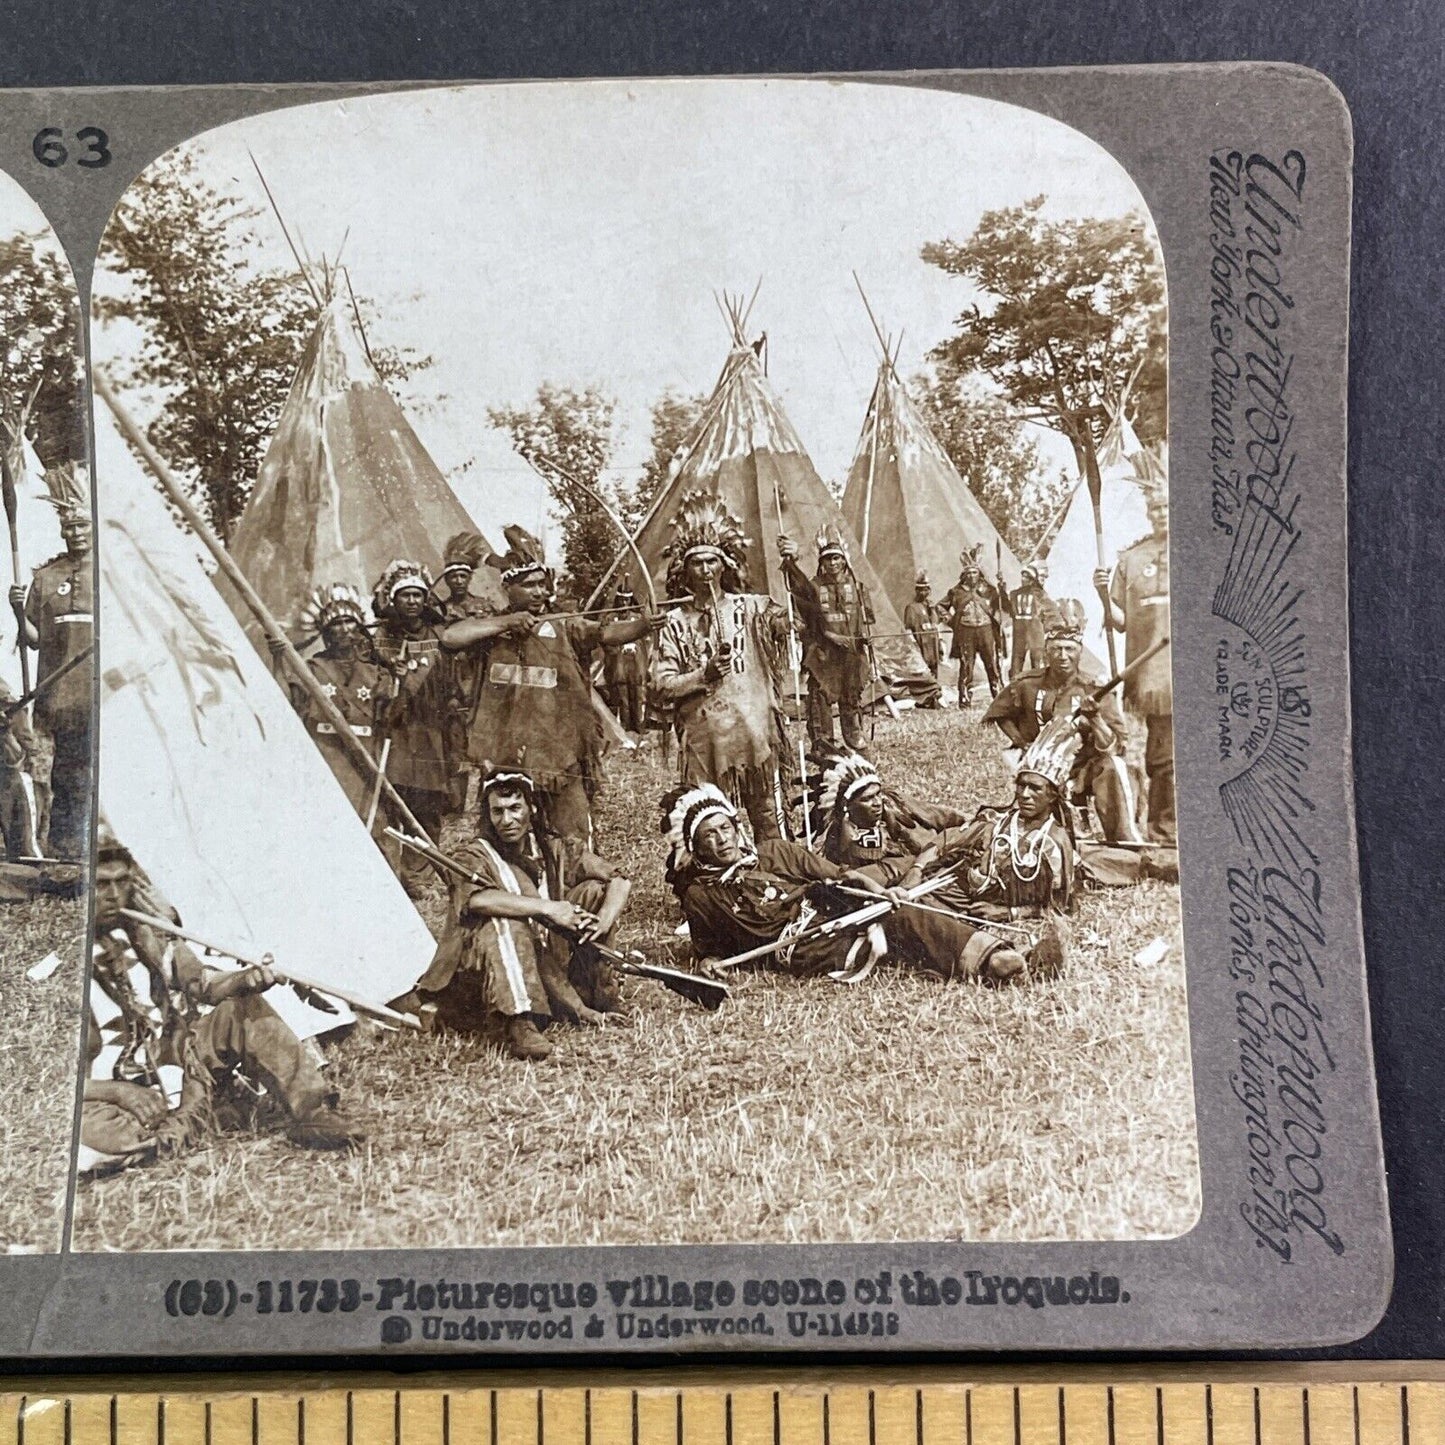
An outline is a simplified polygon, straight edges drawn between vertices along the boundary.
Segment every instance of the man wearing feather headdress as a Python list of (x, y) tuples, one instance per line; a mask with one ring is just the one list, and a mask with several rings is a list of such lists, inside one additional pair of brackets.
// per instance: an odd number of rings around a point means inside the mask
[[(337, 583), (316, 588), (300, 616), (300, 633), (305, 643), (319, 635), (323, 648), (307, 660), (313, 675), (369, 755), (377, 756), (387, 708), (397, 689), (393, 671), (376, 655), (368, 627), (368, 607), (358, 592), (348, 584)], [(292, 702), (358, 814), (364, 817), (376, 782), (370, 773), (364, 773), (347, 747), (338, 739), (333, 723), (321, 713), (312, 693), (293, 679), (290, 685)]]
[(667, 593), (674, 602), (659, 633), (651, 678), (661, 701), (674, 707), (681, 741), (682, 782), (689, 787), (709, 783), (739, 800), (759, 840), (780, 835), (777, 795), (780, 760), (787, 752), (780, 700), (781, 659), (790, 632), (786, 612), (768, 596), (746, 592), (746, 539), (740, 523), (719, 497), (698, 488), (683, 495), (672, 523), (673, 534), (664, 552), (668, 556)]
[[(10, 598), (17, 611), (20, 644), (38, 652), (37, 675), (42, 682), (93, 643), (93, 574), (91, 501), (84, 473), (71, 463), (45, 473), (51, 501), (57, 511), (66, 552), (35, 569), (28, 594), (19, 586), (11, 587)], [(78, 665), (36, 697), (33, 720), (55, 745), (50, 778), (49, 853), (69, 861), (80, 861), (89, 855), (89, 809), (91, 789), (92, 667)]]
[[(796, 935), (798, 942), (771, 956), (769, 966), (803, 976), (852, 970), (858, 976), (885, 954), (910, 967), (945, 980), (982, 979), (1003, 982), (1025, 973), (1025, 957), (997, 936), (962, 919), (911, 904), (903, 890), (923, 879), (911, 859), (888, 865), (848, 869), (799, 844), (775, 836), (751, 846), (733, 803), (710, 783), (672, 793), (662, 801), (669, 849), (665, 874), (683, 908), (694, 950), (705, 965)], [(823, 919), (856, 911), (868, 902), (857, 893), (890, 899), (896, 904), (882, 919), (864, 929), (825, 935), (809, 930)], [(859, 968), (858, 957), (865, 952), (871, 957)]]
[(843, 741), (854, 752), (863, 749), (862, 694), (869, 675), (869, 639), (875, 618), (870, 595), (851, 568), (844, 536), (837, 526), (829, 523), (818, 532), (816, 541), (818, 564), (815, 576), (809, 579), (798, 564), (799, 546), (790, 538), (780, 536), (779, 547), (784, 575), (800, 617), (803, 634), (803, 667), (808, 679), (808, 729), (813, 745), (834, 739), (833, 709), (837, 708)]
[(577, 659), (598, 647), (633, 642), (661, 622), (642, 617), (603, 623), (580, 617), (548, 618), (555, 583), (539, 540), (518, 525), (504, 528), (510, 551), (488, 560), (500, 570), (508, 610), (500, 615), (463, 619), (445, 628), (441, 644), (448, 653), (475, 655), (480, 675), (469, 729), (468, 756), (485, 771), (498, 768), (524, 772), (530, 777), (548, 828), (563, 838), (591, 841), (591, 800), (597, 785), (602, 732), (592, 701), (590, 679)]

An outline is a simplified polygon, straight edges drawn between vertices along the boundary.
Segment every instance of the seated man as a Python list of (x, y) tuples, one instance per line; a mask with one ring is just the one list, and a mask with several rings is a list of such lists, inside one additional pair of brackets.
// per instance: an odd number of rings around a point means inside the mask
[(962, 920), (908, 904), (901, 886), (922, 880), (911, 859), (864, 870), (847, 870), (800, 845), (780, 838), (766, 839), (754, 850), (742, 832), (736, 808), (716, 787), (707, 783), (664, 799), (670, 849), (666, 875), (683, 908), (695, 952), (707, 967), (766, 943), (797, 935), (800, 941), (769, 957), (770, 966), (804, 977), (853, 967), (862, 931), (823, 935), (809, 929), (824, 918), (854, 911), (868, 903), (847, 890), (889, 898), (897, 904), (862, 939), (877, 957), (885, 950), (900, 961), (945, 980), (983, 978), (1004, 982), (1024, 972), (1025, 958), (998, 938)]
[[(174, 1156), (200, 1144), (218, 1124), (247, 1124), (265, 1116), (268, 1106), (280, 1106), (292, 1142), (308, 1148), (352, 1148), (364, 1139), (361, 1128), (338, 1110), (338, 1097), (293, 1031), (261, 995), (276, 982), (268, 967), (206, 968), (184, 943), (123, 915), (125, 908), (164, 917), (170, 911), (150, 893), (129, 851), (113, 838), (101, 835), (94, 884), (95, 918), (92, 983), (120, 1009), (121, 1051), (112, 1080), (92, 1080), (86, 1085), (82, 1124), (85, 1133), (86, 1114), (121, 1108), (152, 1134), (157, 1153)], [(159, 1093), (159, 1067), (173, 1064), (183, 1071), (180, 1102), (168, 1109)], [(99, 1030), (91, 1030), (91, 1059), (99, 1052)], [(144, 970), (143, 986), (138, 986), (136, 965)]]
[(1045, 726), (1055, 718), (1074, 718), (1082, 742), (1068, 784), (1072, 802), (1091, 801), (1104, 840), (1137, 843), (1144, 841), (1138, 827), (1139, 791), (1125, 756), (1124, 720), (1111, 693), (1095, 701), (1098, 680), (1081, 671), (1083, 609), (1075, 599), (1064, 599), (1044, 637), (1044, 667), (1015, 677), (994, 699), (982, 721), (996, 724), (1011, 746), (1021, 752), (1032, 744)]
[(462, 1031), (484, 1031), (490, 1019), (502, 1019), (507, 1050), (524, 1061), (547, 1059), (554, 1050), (541, 1033), (554, 1011), (578, 1023), (602, 1023), (602, 1016), (621, 1007), (614, 971), (588, 943), (606, 940), (626, 904), (631, 884), (578, 840), (552, 834), (539, 810), (539, 794), (528, 774), (495, 769), (482, 780), (480, 830), (476, 840), (453, 855), (474, 877), (453, 882), (451, 920), (430, 967), (415, 988), (422, 1001), (436, 1004), (438, 1024)]

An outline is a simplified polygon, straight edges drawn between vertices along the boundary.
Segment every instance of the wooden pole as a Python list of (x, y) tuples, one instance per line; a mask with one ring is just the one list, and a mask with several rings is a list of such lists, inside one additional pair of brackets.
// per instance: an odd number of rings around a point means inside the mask
[(307, 691), (363, 773), (377, 779), (388, 800), (401, 818), (420, 836), (428, 835), (332, 701), (235, 561), (117, 397), (107, 377), (98, 369), (92, 371), (93, 387), (111, 411), (125, 438), (136, 448), (170, 500), (175, 505), (230, 582), (242, 596), (261, 627), (268, 642), (278, 644), (297, 682)]

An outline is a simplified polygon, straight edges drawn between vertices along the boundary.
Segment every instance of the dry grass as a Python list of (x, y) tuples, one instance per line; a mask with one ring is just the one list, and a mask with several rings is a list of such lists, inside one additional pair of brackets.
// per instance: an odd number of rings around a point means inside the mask
[[(59, 1249), (66, 1199), (76, 1093), (82, 993), (81, 938), (86, 916), (82, 901), (41, 898), (18, 904), (0, 905), (0, 998), (5, 1012), (0, 1041), (7, 1083), (5, 1107), (0, 1113), (0, 1252), (54, 1251)], [(25, 972), (53, 950), (61, 951), (62, 964), (47, 980), (31, 981)]]
[[(557, 1029), (553, 1061), (524, 1066), (471, 1039), (354, 1036), (332, 1051), (334, 1075), (371, 1130), (369, 1146), (355, 1157), (305, 1156), (278, 1137), (231, 1137), (187, 1158), (82, 1186), (76, 1222), (77, 1249), (401, 1247), (918, 1239), (1105, 1239), (1171, 1236), (1191, 1227), (1199, 1203), (1177, 887), (1151, 883), (1085, 899), (1075, 922), (1075, 952), (1063, 978), (1017, 990), (939, 985), (885, 971), (858, 988), (756, 975), (721, 1013), (708, 1015), (649, 985), (631, 984), (632, 1025), (596, 1033)], [(877, 752), (888, 776), (920, 795), (978, 802), (1008, 795), (994, 739), (948, 710), (878, 724)], [(662, 884), (654, 807), (665, 775), (655, 749), (619, 758), (597, 814), (600, 846), (637, 881), (627, 943), (661, 944), (677, 919)], [(1143, 967), (1134, 954), (1159, 935), (1175, 943), (1162, 964)]]

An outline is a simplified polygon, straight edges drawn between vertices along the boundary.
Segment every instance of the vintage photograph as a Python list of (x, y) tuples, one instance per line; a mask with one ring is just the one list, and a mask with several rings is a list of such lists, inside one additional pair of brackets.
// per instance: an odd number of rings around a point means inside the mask
[(73, 1244), (81, 1251), (1172, 1238), (1193, 1227), (1200, 1201), (1176, 834), (1170, 634), (1166, 278), (1154, 223), (1130, 175), (1092, 139), (1044, 115), (985, 99), (865, 83), (702, 80), (533, 84), (417, 90), (284, 109), (202, 134), (143, 170), (110, 218), (92, 288), (101, 727), (90, 1026)]
[(2, 571), (7, 604), (0, 608), (0, 992), (5, 1007), (0, 1039), (9, 1087), (9, 1106), (0, 1120), (0, 1250), (14, 1254), (59, 1249), (66, 1207), (79, 1058), (86, 933), (84, 866), (89, 856), (94, 668), (92, 518), (84, 418), (83, 359), (78, 293), (71, 269), (44, 215), (18, 184), (0, 175), (0, 488), (6, 531)]

